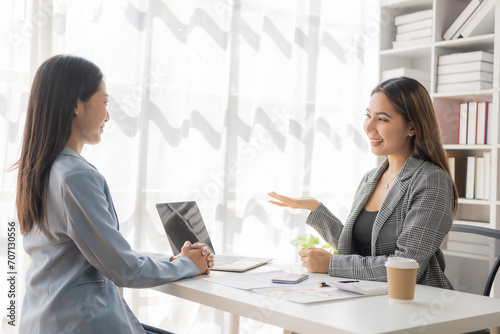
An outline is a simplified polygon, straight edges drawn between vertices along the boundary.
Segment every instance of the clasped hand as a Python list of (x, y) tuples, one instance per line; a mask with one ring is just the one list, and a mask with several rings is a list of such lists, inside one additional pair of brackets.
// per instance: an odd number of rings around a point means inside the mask
[(196, 243), (192, 244), (188, 241), (186, 241), (181, 249), (181, 253), (171, 258), (171, 262), (181, 257), (188, 257), (197, 267), (199, 271), (198, 275), (203, 274), (209, 274), (211, 269), (214, 265), (214, 255), (210, 251), (208, 247), (201, 243)]

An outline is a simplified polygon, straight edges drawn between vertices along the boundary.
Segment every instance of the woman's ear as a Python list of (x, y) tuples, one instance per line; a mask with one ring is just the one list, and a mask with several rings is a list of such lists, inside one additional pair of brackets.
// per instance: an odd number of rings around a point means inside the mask
[(412, 123), (411, 124), (410, 122), (409, 127), (408, 135), (411, 137), (417, 134), (416, 133), (416, 132), (414, 127)]
[(410, 127), (408, 129), (408, 136), (411, 137), (412, 137), (417, 134), (417, 131), (415, 131), (415, 126), (414, 128), (413, 124), (410, 123)]
[(75, 116), (79, 114), (83, 109), (83, 103), (78, 97), (77, 102), (77, 103), (75, 107), (74, 112)]

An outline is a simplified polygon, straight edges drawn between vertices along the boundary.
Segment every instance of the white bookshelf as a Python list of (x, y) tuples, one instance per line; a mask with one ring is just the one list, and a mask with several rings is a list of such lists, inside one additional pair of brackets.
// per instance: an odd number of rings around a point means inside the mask
[[(470, 0), (380, 0), (381, 9), (379, 63), (380, 79), (383, 71), (400, 67), (407, 67), (415, 69), (429, 72), (430, 92), (440, 124), (444, 147), (448, 151), (460, 152), (464, 155), (482, 156), (483, 152), (491, 152), (491, 184), (489, 200), (476, 200), (460, 198), (456, 219), (462, 223), (466, 223), (500, 229), (500, 181), (498, 175), (500, 147), (499, 130), (500, 88), (499, 84), (500, 72), (500, 0), (496, 0), (494, 28), (495, 33), (452, 40), (443, 40), (442, 35), (467, 5)], [(493, 88), (479, 91), (444, 93), (437, 93), (437, 69), (439, 56), (461, 52), (479, 51), (480, 50), (494, 53), (493, 76)], [(458, 106), (460, 102), (486, 101), (493, 102), (489, 112), (493, 112), (488, 129), (492, 135), (493, 141), (485, 145), (457, 145), (458, 121)], [(420, 11), (432, 9), (432, 35), (430, 43), (403, 48), (393, 49), (392, 44), (396, 35), (395, 17)]]

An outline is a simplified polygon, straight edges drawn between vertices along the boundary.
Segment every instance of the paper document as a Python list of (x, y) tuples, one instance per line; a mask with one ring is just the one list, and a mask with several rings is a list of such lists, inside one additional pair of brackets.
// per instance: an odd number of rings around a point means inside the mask
[[(247, 274), (239, 274), (231, 275), (220, 277), (216, 277), (204, 278), (208, 281), (214, 283), (236, 288), (250, 290), (248, 289), (253, 289), (271, 287), (283, 287), (284, 284), (276, 283), (272, 283), (272, 279), (280, 276), (286, 273), (282, 269), (277, 271), (266, 272)], [(294, 286), (301, 286), (302, 284), (311, 283), (317, 284), (320, 280), (307, 279), (300, 283), (294, 284)], [(285, 284), (288, 286), (291, 284)]]
[(252, 291), (265, 295), (280, 299), (298, 303), (311, 303), (358, 297), (364, 296), (363, 295), (356, 293), (341, 290), (334, 287), (319, 287), (317, 282), (313, 283), (306, 281), (302, 284), (298, 284), (293, 286), (268, 287), (268, 288), (253, 289)]

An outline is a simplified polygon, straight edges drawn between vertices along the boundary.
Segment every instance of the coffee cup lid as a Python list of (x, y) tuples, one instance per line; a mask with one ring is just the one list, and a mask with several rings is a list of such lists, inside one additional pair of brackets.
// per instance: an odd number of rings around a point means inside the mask
[(419, 268), (419, 264), (413, 259), (404, 258), (400, 257), (389, 257), (385, 263), (386, 268), (387, 267), (395, 268), (408, 269), (417, 269)]

